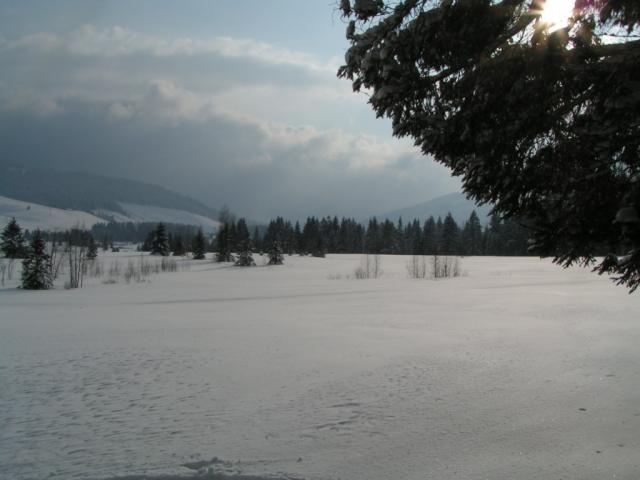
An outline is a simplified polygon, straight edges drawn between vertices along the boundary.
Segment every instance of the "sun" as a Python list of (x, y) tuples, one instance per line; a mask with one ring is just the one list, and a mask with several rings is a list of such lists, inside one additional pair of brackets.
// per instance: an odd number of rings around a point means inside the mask
[(550, 31), (554, 31), (566, 27), (569, 19), (573, 14), (575, 0), (547, 0), (543, 3), (540, 19), (543, 23), (547, 24)]

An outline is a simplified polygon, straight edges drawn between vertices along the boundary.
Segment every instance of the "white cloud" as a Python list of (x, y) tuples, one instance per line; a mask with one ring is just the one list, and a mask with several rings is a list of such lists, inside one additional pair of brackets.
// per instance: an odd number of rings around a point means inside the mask
[(103, 29), (92, 25), (86, 25), (69, 33), (58, 35), (46, 33), (38, 33), (22, 37), (14, 41), (0, 42), (0, 49), (15, 50), (25, 49), (47, 53), (58, 51), (73, 55), (97, 57), (114, 57), (140, 54), (144, 55), (169, 56), (219, 55), (230, 58), (247, 58), (257, 61), (277, 65), (288, 65), (306, 68), (311, 70), (336, 72), (337, 68), (336, 60), (332, 59), (330, 63), (322, 63), (305, 53), (277, 47), (267, 43), (246, 38), (218, 37), (207, 40), (198, 40), (187, 37), (169, 40), (158, 37), (146, 35), (118, 26)]

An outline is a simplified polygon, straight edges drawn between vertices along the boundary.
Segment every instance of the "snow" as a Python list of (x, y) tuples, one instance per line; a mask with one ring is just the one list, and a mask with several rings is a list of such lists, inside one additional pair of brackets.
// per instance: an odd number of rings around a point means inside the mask
[[(352, 277), (361, 260), (359, 255), (330, 255), (326, 258), (287, 257), (285, 266), (241, 268), (204, 261), (180, 260), (179, 272), (154, 275), (141, 283), (103, 284), (107, 276), (87, 280), (85, 289), (30, 292), (14, 289), (15, 279), (0, 290), (0, 480), (113, 478), (122, 475), (146, 475), (150, 478), (186, 478), (198, 468), (254, 475), (312, 479), (558, 479), (638, 479), (640, 442), (640, 298), (581, 268), (564, 269), (534, 258), (463, 258), (464, 277), (439, 280), (410, 280), (406, 270), (407, 257), (382, 257), (382, 278), (358, 281)], [(100, 255), (106, 271), (116, 262), (158, 261), (127, 252)]]
[(0, 228), (10, 221), (14, 216), (22, 228), (33, 230), (38, 228), (42, 230), (65, 230), (78, 226), (89, 229), (95, 224), (110, 221), (139, 223), (144, 222), (159, 222), (202, 226), (205, 231), (210, 233), (218, 230), (219, 222), (207, 217), (186, 211), (155, 206), (124, 203), (120, 204), (127, 214), (101, 209), (90, 213), (82, 211), (69, 209), (61, 209), (0, 196)]
[(125, 203), (120, 203), (132, 222), (158, 222), (182, 224), (202, 226), (205, 231), (212, 232), (217, 231), (219, 226), (219, 222), (207, 217), (181, 210), (159, 207), (151, 205), (144, 205)]
[(92, 214), (83, 211), (60, 209), (37, 204), (29, 202), (25, 202), (2, 196), (0, 196), (0, 227), (4, 227), (14, 216), (23, 229), (34, 230), (38, 228), (42, 230), (65, 230), (78, 226), (86, 228), (90, 228), (97, 223), (104, 222), (104, 220)]

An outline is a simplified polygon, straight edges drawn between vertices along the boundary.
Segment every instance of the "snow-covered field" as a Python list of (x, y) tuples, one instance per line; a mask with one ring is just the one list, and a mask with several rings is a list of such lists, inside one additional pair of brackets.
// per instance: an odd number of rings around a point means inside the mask
[[(188, 476), (208, 468), (229, 475), (256, 475), (317, 480), (463, 479), (619, 479), (638, 480), (640, 471), (640, 297), (582, 269), (563, 270), (547, 261), (530, 258), (463, 258), (464, 277), (437, 281), (407, 279), (406, 257), (382, 257), (383, 278), (362, 281), (351, 278), (361, 258), (353, 255), (332, 255), (325, 259), (287, 257), (285, 266), (244, 269), (207, 262), (190, 262), (191, 268), (149, 277), (146, 282), (103, 284), (104, 279), (89, 279), (84, 289), (28, 292), (6, 287), (0, 291), (0, 476), (1, 480), (108, 478), (124, 475)], [(124, 253), (101, 261), (137, 261), (137, 255)]]

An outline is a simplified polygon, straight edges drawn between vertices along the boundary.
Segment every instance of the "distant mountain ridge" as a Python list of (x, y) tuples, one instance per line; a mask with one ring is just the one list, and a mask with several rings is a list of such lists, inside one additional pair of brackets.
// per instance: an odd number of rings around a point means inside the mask
[(127, 211), (123, 208), (124, 204), (146, 205), (188, 212), (212, 219), (217, 218), (217, 211), (189, 197), (156, 185), (131, 180), (81, 172), (65, 172), (49, 170), (34, 170), (15, 167), (5, 167), (0, 170), (0, 195), (27, 202), (31, 202), (61, 209), (71, 209), (94, 213), (104, 211), (103, 217), (109, 217), (108, 213), (127, 215)]
[(396, 222), (400, 217), (406, 222), (416, 219), (424, 220), (431, 216), (435, 218), (441, 217), (443, 218), (450, 212), (455, 220), (459, 225), (463, 225), (468, 219), (472, 211), (475, 210), (482, 224), (488, 223), (488, 219), (492, 206), (488, 205), (479, 206), (473, 201), (469, 199), (461, 192), (456, 192), (437, 197), (428, 201), (415, 205), (376, 215), (377, 219), (388, 219)]

